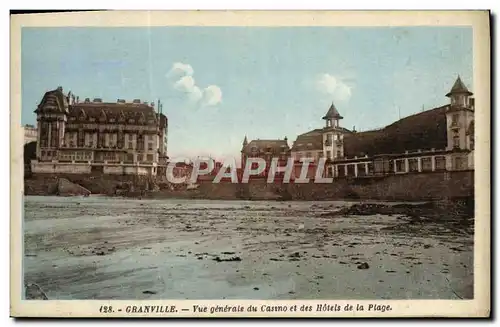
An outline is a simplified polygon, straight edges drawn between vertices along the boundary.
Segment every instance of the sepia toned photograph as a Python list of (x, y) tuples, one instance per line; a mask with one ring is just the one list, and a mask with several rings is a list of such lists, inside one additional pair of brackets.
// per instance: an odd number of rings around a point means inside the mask
[[(421, 311), (447, 316), (431, 301), (444, 300), (461, 315), (489, 315), (489, 17), (487, 12), (372, 13), (331, 12), (332, 18), (297, 12), (297, 24), (277, 13), (212, 12), (204, 21), (203, 13), (191, 13), (103, 12), (26, 15), (20, 15), (12, 42), (13, 63), (11, 160), (18, 157), (17, 184), (11, 181), (12, 201), (18, 201), (19, 217), (11, 216), (12, 225), (11, 300), (17, 302), (17, 315), (39, 316), (78, 311), (80, 316), (225, 315), (255, 316), (360, 314), (365, 315), (411, 315), (406, 300), (431, 300)], [(45, 313), (41, 308), (50, 303), (62, 303)], [(109, 17), (109, 27), (91, 16)], [(440, 23), (434, 23), (433, 15), (441, 15)]]

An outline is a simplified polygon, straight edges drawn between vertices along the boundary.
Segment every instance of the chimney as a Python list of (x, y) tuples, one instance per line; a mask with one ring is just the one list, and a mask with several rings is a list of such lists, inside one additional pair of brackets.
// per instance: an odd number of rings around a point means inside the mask
[(140, 104), (141, 102), (141, 100), (139, 99), (134, 99), (133, 102), (135, 104)]
[(123, 99), (117, 99), (117, 103), (123, 104), (124, 102), (125, 104), (125, 100)]
[(97, 103), (101, 103), (102, 101), (102, 99), (100, 98), (94, 98), (93, 102)]
[(85, 102), (84, 100), (85, 103), (90, 103), (90, 99), (89, 98), (85, 98)]

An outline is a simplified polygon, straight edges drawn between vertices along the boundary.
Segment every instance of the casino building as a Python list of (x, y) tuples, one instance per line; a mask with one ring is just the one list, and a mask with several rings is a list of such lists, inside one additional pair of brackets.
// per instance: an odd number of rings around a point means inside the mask
[(312, 158), (316, 162), (323, 156), (326, 160), (326, 174), (330, 177), (358, 177), (378, 175), (460, 170), (474, 170), (474, 122), (475, 100), (459, 76), (446, 96), (450, 103), (402, 119), (379, 130), (363, 132), (352, 131), (340, 126), (341, 116), (333, 103), (323, 118), (325, 126), (298, 136), (291, 149), (291, 155), (297, 161), (304, 157)]
[(311, 179), (315, 177), (319, 160), (324, 159), (326, 163), (323, 176), (338, 178), (359, 178), (367, 176), (445, 171), (474, 170), (474, 122), (475, 100), (459, 76), (448, 93), (449, 103), (442, 106), (424, 111), (401, 119), (381, 129), (363, 132), (357, 132), (341, 126), (342, 116), (333, 103), (322, 118), (325, 126), (298, 135), (290, 149), (286, 140), (258, 140), (247, 143), (245, 138), (242, 151), (242, 162), (246, 157), (263, 156), (268, 160), (272, 156), (279, 156), (284, 163), (290, 155), (294, 160), (294, 172), (291, 178), (299, 178), (302, 166), (301, 159), (308, 158), (310, 162), (307, 177)]

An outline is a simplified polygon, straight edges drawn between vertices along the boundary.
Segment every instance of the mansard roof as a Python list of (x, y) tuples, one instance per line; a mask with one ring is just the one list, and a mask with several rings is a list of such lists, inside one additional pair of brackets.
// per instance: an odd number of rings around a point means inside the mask
[(64, 95), (62, 87), (58, 87), (57, 89), (46, 92), (43, 97), (40, 103), (34, 113), (65, 113), (68, 109), (68, 101), (66, 96)]
[(109, 121), (112, 119), (116, 122), (124, 122), (128, 123), (132, 120), (137, 124), (146, 124), (151, 121), (157, 122), (157, 114), (152, 106), (146, 104), (128, 103), (122, 103), (78, 102), (80, 103), (75, 103), (69, 106), (69, 117), (74, 117), (79, 120), (81, 120), (83, 111), (85, 116), (85, 120), (91, 118), (95, 119), (95, 121)]
[(243, 147), (242, 152), (246, 154), (251, 155), (258, 153), (263, 153), (270, 152), (274, 154), (279, 154), (283, 152), (288, 152), (289, 148), (287, 141), (278, 139), (262, 140), (258, 139), (250, 141), (247, 145)]

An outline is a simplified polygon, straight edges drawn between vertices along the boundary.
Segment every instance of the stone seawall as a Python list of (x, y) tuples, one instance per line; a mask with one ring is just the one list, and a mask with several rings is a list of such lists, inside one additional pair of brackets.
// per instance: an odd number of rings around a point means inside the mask
[(305, 201), (314, 200), (319, 201), (323, 200), (362, 199), (408, 201), (434, 200), (474, 197), (474, 171), (456, 171), (454, 172), (440, 172), (382, 176), (353, 179), (347, 178), (336, 179), (333, 183), (323, 184), (308, 183), (304, 184), (268, 184), (264, 181), (253, 181), (247, 184), (241, 184), (223, 183), (215, 184), (208, 182), (201, 183), (196, 189), (187, 190), (185, 185), (171, 185), (153, 180), (147, 177), (126, 176), (86, 175), (35, 175), (25, 180), (25, 195), (56, 195), (58, 179), (65, 178), (72, 182), (80, 185), (87, 189), (93, 194), (117, 195), (122, 196), (157, 198), (219, 199), (224, 200), (301, 200)]

